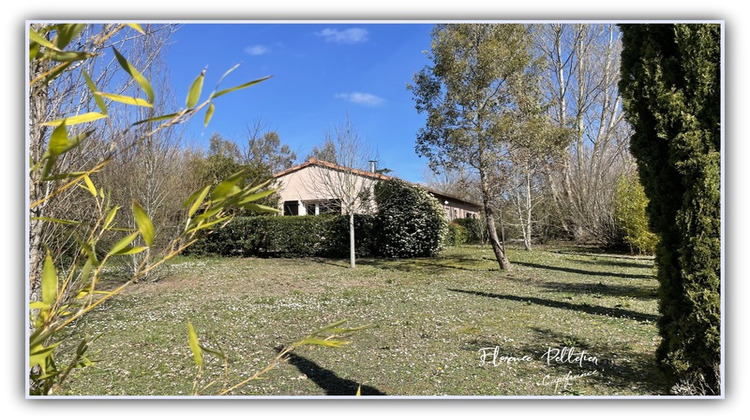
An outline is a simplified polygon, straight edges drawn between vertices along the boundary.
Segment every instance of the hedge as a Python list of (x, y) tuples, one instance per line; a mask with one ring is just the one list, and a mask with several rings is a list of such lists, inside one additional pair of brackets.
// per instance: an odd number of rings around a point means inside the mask
[[(218, 229), (189, 248), (187, 252), (194, 255), (281, 257), (325, 257), (338, 258), (348, 255), (349, 249), (348, 216), (338, 215), (315, 216), (276, 217), (268, 216), (237, 217), (225, 226)], [(365, 257), (374, 255), (374, 216), (355, 215), (355, 224), (357, 255)]]

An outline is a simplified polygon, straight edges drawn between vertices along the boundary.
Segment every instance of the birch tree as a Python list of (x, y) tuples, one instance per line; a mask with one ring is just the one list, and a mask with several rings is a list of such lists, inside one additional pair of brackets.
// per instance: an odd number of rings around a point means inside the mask
[(577, 239), (595, 239), (606, 243), (615, 235), (613, 211), (614, 192), (617, 179), (633, 165), (627, 151), (630, 130), (624, 119), (618, 88), (621, 44), (621, 35), (616, 26), (611, 24), (549, 24), (543, 26), (536, 40), (538, 49), (544, 60), (546, 99), (550, 105), (550, 115), (560, 127), (569, 128), (573, 134), (564, 157), (547, 166), (545, 170), (556, 209), (563, 227)]

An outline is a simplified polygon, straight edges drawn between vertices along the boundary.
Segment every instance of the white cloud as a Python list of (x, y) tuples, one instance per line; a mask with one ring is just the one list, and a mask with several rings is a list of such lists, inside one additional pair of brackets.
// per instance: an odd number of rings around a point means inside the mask
[(355, 92), (349, 93), (338, 93), (333, 96), (338, 99), (343, 99), (353, 103), (373, 107), (378, 106), (384, 103), (386, 100), (375, 95), (367, 93)]
[(246, 47), (244, 51), (248, 54), (253, 55), (261, 55), (266, 54), (270, 52), (270, 48), (264, 45), (254, 45)]
[(331, 28), (327, 28), (315, 34), (324, 37), (326, 42), (333, 42), (341, 44), (354, 44), (367, 41), (368, 37), (368, 30), (361, 28), (349, 28), (344, 30), (340, 30)]

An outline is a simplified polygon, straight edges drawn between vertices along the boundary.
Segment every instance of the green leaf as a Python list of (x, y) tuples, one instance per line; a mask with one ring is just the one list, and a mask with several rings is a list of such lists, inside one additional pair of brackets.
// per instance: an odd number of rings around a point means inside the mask
[(215, 109), (214, 103), (210, 103), (207, 109), (204, 119), (204, 129), (208, 125), (214, 113)]
[(67, 138), (67, 133), (65, 129), (65, 120), (64, 122), (54, 130), (51, 137), (49, 145), (48, 154), (49, 156), (54, 157), (65, 153), (73, 148), (78, 146), (81, 142), (93, 134), (94, 130), (90, 130), (80, 134), (72, 138)]
[(68, 125), (74, 125), (78, 124), (91, 122), (102, 118), (106, 118), (107, 115), (97, 112), (91, 112), (83, 114), (47, 122), (41, 123), (41, 125), (46, 126), (54, 126), (58, 125), (64, 121)]
[(248, 210), (261, 213), (271, 213), (280, 212), (280, 210), (275, 208), (270, 207), (254, 203), (248, 203), (246, 204), (241, 204), (242, 207)]
[(228, 216), (221, 218), (211, 222), (197, 225), (197, 226), (186, 231), (188, 234), (196, 231), (206, 229), (217, 224), (224, 222), (231, 219), (233, 217), (231, 216)]
[(148, 247), (144, 246), (137, 246), (133, 247), (127, 247), (119, 251), (116, 255), (127, 255), (136, 254), (144, 251), (148, 249)]
[(105, 93), (101, 92), (98, 92), (95, 94), (117, 102), (125, 103), (125, 104), (152, 108), (153, 106), (151, 103), (141, 98), (131, 97), (123, 95)]
[(145, 32), (139, 24), (133, 23), (128, 23), (130, 24), (125, 24), (128, 26), (142, 34), (145, 34)]
[(65, 24), (63, 25), (59, 25), (56, 36), (53, 41), (56, 47), (62, 50), (64, 48), (85, 28), (86, 24)]
[(39, 44), (49, 49), (54, 50), (59, 50), (57, 47), (43, 36), (39, 34), (32, 29), (29, 29), (29, 38), (30, 40)]
[(58, 290), (58, 275), (49, 251), (48, 251), (43, 265), (41, 289), (42, 289), (42, 302), (51, 306), (56, 301)]
[(230, 195), (234, 188), (245, 175), (245, 171), (240, 171), (233, 174), (229, 177), (217, 185), (214, 190), (211, 194), (211, 200), (214, 201), (219, 200), (225, 198)]
[(116, 255), (120, 252), (126, 249), (138, 236), (140, 232), (135, 232), (123, 238), (114, 245), (107, 255), (109, 256)]
[(38, 301), (33, 301), (35, 302), (30, 302), (29, 307), (29, 309), (48, 309), (52, 306), (50, 304)]
[(35, 42), (31, 42), (31, 44), (29, 50), (29, 60), (30, 62), (34, 60), (38, 55), (40, 47), (40, 45), (39, 44)]
[(51, 50), (44, 50), (43, 57), (59, 62), (72, 62), (85, 60), (93, 56), (93, 54), (86, 52), (63, 51)]
[(199, 99), (202, 90), (206, 69), (204, 69), (194, 81), (191, 86), (189, 90), (188, 95), (186, 99), (186, 108), (193, 108), (197, 103)]
[(194, 199), (194, 200), (188, 212), (188, 217), (192, 217), (200, 207), (204, 200), (210, 189), (210, 185), (203, 188)]
[(231, 92), (246, 88), (266, 80), (273, 76), (267, 76), (260, 79), (254, 80), (241, 85), (236, 86), (232, 88), (226, 89), (212, 95), (210, 99), (214, 99), (224, 95)]
[(173, 114), (169, 114), (150, 118), (138, 121), (132, 124), (132, 126), (139, 125), (145, 123), (164, 120), (171, 119), (179, 115), (181, 115), (181, 113), (171, 113)]
[(83, 179), (89, 192), (93, 195), (92, 196), (96, 197), (97, 193), (96, 187), (95, 186), (88, 175), (85, 175)]
[(83, 223), (79, 221), (77, 221), (66, 220), (54, 218), (49, 217), (45, 217), (41, 216), (43, 217), (32, 217), (33, 220), (38, 220), (55, 223), (59, 224), (72, 225), (79, 225)]
[(105, 219), (105, 221), (103, 225), (103, 230), (107, 230), (114, 219), (115, 216), (117, 212), (120, 208), (120, 206), (115, 206), (117, 207), (112, 208), (109, 212)]
[(136, 224), (147, 246), (150, 247), (152, 246), (155, 233), (155, 230), (152, 222), (143, 208), (134, 200), (132, 202), (132, 208)]
[(275, 190), (269, 190), (257, 193), (241, 198), (239, 202), (238, 201), (238, 205), (241, 205), (260, 200), (261, 199), (273, 194), (277, 191)]
[(100, 95), (96, 95), (97, 90), (95, 83), (84, 69), (83, 74), (85, 79), (88, 87), (92, 94), (102, 114), (106, 116), (108, 112), (106, 105), (104, 101)]
[(189, 346), (193, 354), (194, 362), (195, 360), (196, 365), (202, 368), (204, 362), (201, 348), (197, 334), (190, 322), (187, 323), (188, 332)]
[(29, 361), (29, 368), (39, 365), (41, 368), (43, 373), (46, 373), (47, 368), (47, 364), (46, 362), (49, 357), (52, 357), (52, 350), (63, 342), (59, 342), (46, 347), (41, 344), (30, 348)]
[(130, 74), (133, 78), (140, 86), (147, 96), (148, 103), (154, 103), (154, 93), (152, 88), (150, 84), (147, 79), (118, 52), (116, 48), (112, 47), (119, 63), (124, 70)]
[(64, 119), (53, 131), (50, 138), (48, 146), (48, 154), (51, 156), (56, 156), (64, 152), (68, 145), (68, 137), (66, 127), (66, 122)]
[(301, 345), (313, 345), (318, 346), (331, 347), (336, 348), (344, 346), (351, 343), (350, 341), (332, 340), (325, 340), (313, 338), (305, 338), (301, 343)]

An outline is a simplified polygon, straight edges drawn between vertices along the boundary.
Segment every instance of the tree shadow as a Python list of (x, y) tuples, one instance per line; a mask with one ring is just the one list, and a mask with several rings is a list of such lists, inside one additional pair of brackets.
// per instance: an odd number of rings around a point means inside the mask
[(658, 292), (656, 287), (624, 286), (620, 286), (606, 285), (602, 283), (593, 284), (589, 283), (553, 282), (545, 282), (538, 286), (549, 291), (560, 292), (570, 292), (578, 294), (605, 295), (617, 297), (628, 297), (643, 300), (651, 300), (658, 297)]
[[(548, 344), (552, 347), (559, 346), (575, 347), (576, 351), (586, 350), (589, 355), (597, 357), (597, 362), (583, 363), (580, 370), (597, 370), (600, 374), (587, 377), (587, 380), (602, 382), (608, 387), (632, 390), (636, 389), (651, 395), (667, 394), (669, 385), (665, 375), (659, 368), (654, 354), (638, 352), (615, 346), (592, 346), (583, 339), (575, 335), (560, 333), (547, 328), (532, 328), (540, 337), (541, 341)], [(531, 354), (540, 358), (547, 350), (546, 344), (542, 349), (527, 347), (522, 349), (523, 354)], [(563, 372), (571, 368), (570, 364), (556, 367)]]
[(594, 260), (583, 260), (567, 259), (570, 261), (577, 263), (581, 263), (600, 266), (610, 266), (628, 268), (646, 269), (649, 270), (651, 269), (653, 264), (653, 260), (637, 260), (640, 261), (645, 261), (643, 262), (637, 262), (615, 261), (598, 259)]
[[(314, 382), (320, 388), (326, 392), (326, 395), (332, 395), (355, 396), (359, 388), (362, 396), (371, 395), (387, 395), (374, 387), (362, 385), (352, 380), (342, 378), (333, 371), (322, 367), (314, 362), (306, 358), (293, 353), (289, 353), (286, 361), (296, 367), (298, 371)], [(282, 349), (278, 347), (274, 349), (279, 353)]]
[[(447, 271), (454, 270), (472, 271), (477, 272), (494, 271), (498, 269), (479, 267), (475, 268), (449, 264), (442, 264), (432, 259), (408, 259), (404, 260), (398, 259), (368, 259), (366, 260), (359, 260), (358, 264), (387, 270), (405, 272), (412, 272), (421, 271), (430, 274), (439, 274)], [(450, 258), (458, 263), (473, 262), (471, 263), (481, 262), (481, 260), (469, 258)]]
[(655, 322), (658, 318), (657, 316), (624, 309), (606, 307), (602, 306), (585, 304), (576, 304), (552, 300), (533, 297), (524, 297), (483, 292), (448, 288), (449, 292), (450, 291), (498, 299), (529, 303), (561, 309), (565, 309), (582, 312), (590, 314), (619, 318), (629, 318), (637, 321), (650, 322)]
[(595, 271), (591, 271), (572, 268), (564, 267), (559, 267), (533, 263), (516, 261), (514, 264), (541, 269), (566, 272), (575, 274), (597, 276), (636, 279), (654, 279), (653, 275), (630, 274), (624, 273), (615, 273)]

